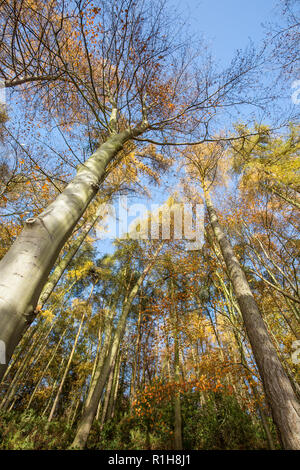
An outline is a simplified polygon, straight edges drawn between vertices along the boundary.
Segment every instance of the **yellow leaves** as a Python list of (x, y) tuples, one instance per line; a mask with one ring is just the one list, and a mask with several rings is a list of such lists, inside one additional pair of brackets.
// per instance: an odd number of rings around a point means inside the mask
[(52, 322), (55, 316), (50, 310), (46, 310), (41, 312), (42, 317), (45, 318), (46, 321), (50, 323)]
[(70, 279), (76, 279), (78, 280), (84, 278), (88, 273), (93, 266), (93, 262), (90, 260), (86, 260), (83, 264), (73, 269), (68, 272), (67, 277)]
[(220, 184), (224, 187), (227, 183), (228, 179), (229, 159), (221, 144), (217, 142), (210, 142), (188, 147), (182, 152), (184, 158), (183, 165), (187, 174), (191, 179), (199, 182), (202, 187)]
[[(263, 189), (268, 190), (268, 187), (279, 184), (282, 189), (295, 188), (300, 184), (300, 159), (299, 155), (300, 147), (300, 143), (298, 138), (299, 132), (299, 128), (291, 126), (288, 136), (281, 136), (271, 135), (269, 129), (264, 126), (256, 126), (253, 132), (257, 132), (257, 134), (240, 142), (234, 143), (231, 150), (233, 157), (233, 167), (236, 172), (243, 173), (241, 189), (244, 191), (260, 191)], [(243, 132), (250, 131), (244, 128)], [(263, 185), (260, 183), (267, 183)]]

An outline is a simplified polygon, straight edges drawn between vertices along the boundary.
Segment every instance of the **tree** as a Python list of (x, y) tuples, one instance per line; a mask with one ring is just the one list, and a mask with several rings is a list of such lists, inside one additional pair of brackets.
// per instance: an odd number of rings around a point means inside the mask
[(300, 449), (300, 406), (297, 396), (289, 379), (281, 363), (259, 310), (245, 274), (235, 254), (232, 246), (220, 224), (210, 196), (209, 189), (213, 183), (218, 169), (218, 161), (222, 155), (222, 148), (218, 146), (195, 148), (186, 156), (193, 174), (198, 173), (199, 181), (202, 187), (210, 223), (219, 246), (243, 317), (247, 333), (264, 386), (265, 392), (270, 404), (274, 420), (279, 430), (284, 447), (288, 449)]
[[(116, 2), (99, 1), (92, 9), (87, 2), (80, 0), (68, 5), (58, 0), (44, 5), (37, 0), (17, 4), (11, 0), (6, 0), (1, 7), (1, 22), (3, 26), (1, 60), (1, 75), (7, 88), (21, 86), (26, 100), (32, 100), (32, 94), (41, 114), (56, 115), (60, 130), (65, 129), (82, 134), (85, 125), (98, 140), (98, 146), (90, 158), (80, 165), (72, 181), (66, 185), (54, 201), (39, 216), (26, 218), (23, 232), (0, 262), (1, 284), (0, 330), (2, 340), (6, 346), (6, 362), (8, 362), (14, 349), (35, 315), (38, 298), (59, 253), (100, 187), (109, 165), (129, 141), (136, 140), (144, 133), (163, 134), (163, 141), (182, 128), (185, 135), (196, 126), (201, 140), (207, 135), (209, 117), (223, 101), (229, 102), (233, 87), (243, 81), (246, 71), (253, 70), (255, 59), (237, 61), (234, 67), (222, 76), (214, 76), (208, 71), (191, 75), (191, 60), (184, 44), (171, 44), (164, 15), (163, 5), (127, 0)], [(0, 368), (2, 376), (6, 366), (1, 364)], [(182, 55), (176, 51), (181, 47)], [(186, 88), (187, 79), (191, 86)]]

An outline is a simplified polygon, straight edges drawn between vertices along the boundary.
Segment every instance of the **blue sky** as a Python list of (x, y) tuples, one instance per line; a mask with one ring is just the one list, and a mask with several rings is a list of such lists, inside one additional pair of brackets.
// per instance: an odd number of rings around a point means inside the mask
[(263, 38), (265, 33), (262, 25), (275, 18), (279, 0), (182, 0), (179, 2), (176, 0), (172, 0), (172, 3), (189, 18), (188, 21), (191, 27), (191, 32), (202, 32), (209, 45), (214, 57), (223, 65), (228, 65), (236, 50), (246, 48), (250, 37), (256, 45)]

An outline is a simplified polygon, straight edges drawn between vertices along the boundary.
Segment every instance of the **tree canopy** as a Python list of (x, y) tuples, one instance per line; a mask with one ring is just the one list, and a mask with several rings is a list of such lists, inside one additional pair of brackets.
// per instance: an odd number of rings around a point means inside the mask
[[(281, 0), (277, 22), (267, 24), (262, 42), (237, 51), (225, 68), (215, 62), (202, 36), (193, 33), (169, 1), (159, 0), (3, 0), (0, 4), (0, 78), (7, 99), (0, 107), (0, 449), (219, 450), (300, 449), (299, 365), (300, 361), (299, 220), (299, 105), (286, 96), (287, 81), (294, 77), (299, 61), (297, 42), (299, 27), (296, 1)], [(124, 220), (139, 212), (130, 226)]]

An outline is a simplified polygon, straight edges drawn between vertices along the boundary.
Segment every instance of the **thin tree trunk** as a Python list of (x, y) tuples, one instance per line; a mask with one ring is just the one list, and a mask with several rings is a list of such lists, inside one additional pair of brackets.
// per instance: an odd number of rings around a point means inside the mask
[(54, 382), (52, 387), (50, 395), (46, 405), (42, 413), (42, 417), (46, 415), (51, 403), (51, 400), (56, 388), (60, 376), (60, 372), (62, 368), (65, 361), (65, 357), (63, 356), (60, 363), (58, 370), (57, 377)]
[[(12, 381), (7, 391), (6, 395), (1, 404), (1, 409), (7, 410), (9, 406), (12, 399), (13, 399), (19, 384), (22, 378), (27, 371), (27, 367), (31, 360), (36, 361), (42, 351), (45, 349), (47, 340), (54, 326), (54, 323), (52, 323), (45, 336), (40, 342), (39, 340), (43, 335), (44, 331), (42, 330), (37, 340), (39, 341), (33, 342), (20, 366), (16, 372)], [(36, 346), (36, 342), (38, 345), (37, 349), (33, 355), (33, 352)]]
[(61, 335), (61, 336), (51, 356), (51, 357), (46, 366), (45, 369), (42, 370), (42, 372), (41, 376), (36, 385), (32, 393), (29, 401), (27, 405), (26, 409), (29, 409), (31, 404), (40, 385), (45, 375), (54, 359), (55, 359), (58, 349), (64, 338), (65, 332), (66, 334), (67, 329), (65, 329)]
[(21, 343), (20, 341), (20, 346), (16, 354), (13, 355), (13, 357), (8, 366), (1, 382), (1, 385), (3, 385), (6, 378), (11, 370), (15, 364), (17, 364), (18, 360), (29, 344), (33, 338), (36, 332), (38, 331), (42, 324), (41, 322), (41, 318), (39, 318), (37, 322), (32, 328), (28, 330), (26, 336), (25, 334)]
[(132, 407), (132, 403), (134, 399), (135, 395), (137, 378), (136, 376), (138, 368), (138, 364), (140, 355), (141, 333), (141, 322), (142, 314), (140, 306), (139, 308), (138, 320), (137, 325), (137, 337), (136, 348), (135, 350), (136, 352), (134, 356), (132, 370), (130, 389), (130, 407)]
[(65, 370), (60, 383), (55, 399), (53, 404), (48, 418), (48, 422), (51, 422), (52, 419), (56, 410), (62, 391), (64, 384), (70, 368), (73, 358), (77, 344), (79, 338), (86, 312), (84, 311), (82, 315), (81, 319), (76, 336), (74, 342), (68, 361), (66, 365)]
[(252, 391), (255, 398), (258, 411), (261, 419), (262, 425), (265, 431), (268, 444), (269, 450), (275, 450), (275, 446), (271, 432), (267, 416), (260, 402), (257, 390), (256, 391), (256, 386), (252, 385), (250, 385)]
[(112, 366), (108, 379), (107, 385), (106, 387), (104, 400), (103, 405), (101, 418), (100, 425), (100, 430), (102, 431), (105, 422), (107, 418), (108, 413), (108, 409), (110, 398), (112, 391), (115, 372), (116, 367), (117, 363), (117, 356), (116, 356), (112, 365)]
[(117, 326), (111, 347), (105, 359), (101, 372), (95, 386), (91, 391), (89, 402), (84, 411), (72, 447), (81, 449), (85, 446), (98, 406), (100, 400), (107, 380), (111, 370), (113, 362), (119, 346), (120, 341), (123, 336), (125, 328), (127, 316), (123, 311)]
[[(173, 332), (174, 342), (174, 378), (177, 385), (179, 388), (180, 380), (180, 365), (179, 344), (178, 319), (175, 305), (173, 280), (171, 278), (171, 309), (170, 314)], [(174, 442), (175, 450), (182, 450), (182, 421), (181, 410), (180, 393), (180, 389), (175, 390), (174, 401)]]
[(106, 328), (104, 341), (102, 350), (98, 357), (96, 366), (94, 372), (91, 377), (91, 381), (89, 389), (87, 398), (84, 405), (84, 409), (88, 407), (95, 388), (98, 381), (101, 375), (103, 366), (109, 350), (109, 347), (112, 341), (113, 322), (113, 318), (116, 312), (113, 307), (109, 312), (106, 321)]
[(114, 375), (113, 386), (110, 398), (107, 415), (108, 413), (108, 418), (112, 419), (114, 416), (114, 414), (118, 392), (120, 373), (121, 358), (122, 356), (120, 352), (119, 355), (115, 369)]
[(295, 208), (300, 209), (300, 204), (297, 200), (293, 199), (292, 199), (286, 195), (283, 194), (274, 187), (267, 185), (263, 186), (270, 192), (276, 195), (282, 199), (295, 207)]
[(83, 389), (81, 389), (77, 397), (76, 402), (75, 408), (72, 417), (70, 413), (70, 418), (69, 423), (72, 428), (72, 426), (76, 418), (77, 413), (80, 403), (81, 396), (83, 392)]
[(102, 403), (100, 398), (97, 408), (97, 411), (95, 416), (95, 420), (98, 421), (99, 421), (101, 411), (102, 407)]

